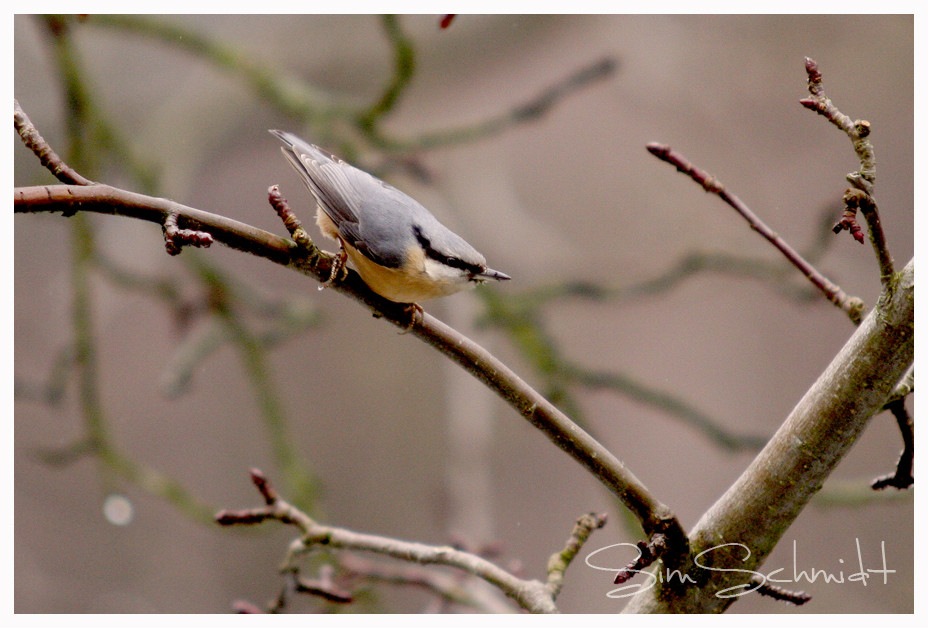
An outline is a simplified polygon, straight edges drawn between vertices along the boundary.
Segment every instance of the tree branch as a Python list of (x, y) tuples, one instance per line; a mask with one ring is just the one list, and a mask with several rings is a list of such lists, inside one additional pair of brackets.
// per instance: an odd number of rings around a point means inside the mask
[(914, 360), (914, 259), (894, 279), (891, 290), (887, 290), (832, 362), (799, 402), (779, 430), (741, 476), (703, 516), (690, 533), (693, 556), (724, 543), (743, 543), (750, 552), (750, 556), (719, 557), (711, 567), (730, 571), (714, 571), (704, 586), (683, 587), (671, 593), (661, 584), (634, 597), (624, 612), (722, 612), (737, 598), (722, 598), (714, 595), (727, 588), (748, 583), (751, 571), (760, 566), (809, 500), (818, 492), (829, 475), (854, 444), (872, 416), (880, 410)]
[(801, 105), (823, 116), (848, 136), (851, 141), (860, 164), (860, 170), (847, 174), (846, 179), (855, 187), (846, 193), (844, 199), (848, 209), (843, 219), (835, 227), (835, 233), (847, 228), (858, 241), (863, 242), (863, 238), (854, 216), (858, 207), (864, 216), (870, 230), (870, 238), (881, 270), (881, 280), (886, 287), (894, 272), (893, 261), (886, 242), (873, 192), (876, 176), (876, 166), (873, 146), (870, 139), (871, 123), (865, 120), (853, 120), (839, 110), (825, 94), (822, 75), (815, 60), (805, 57), (805, 64), (808, 80), (808, 87), (811, 97), (799, 100)]
[(855, 324), (859, 323), (864, 306), (863, 302), (858, 298), (849, 296), (838, 286), (831, 281), (806, 260), (777, 233), (768, 226), (738, 197), (727, 190), (718, 179), (692, 164), (681, 154), (672, 150), (669, 146), (651, 142), (647, 148), (654, 156), (676, 167), (678, 171), (684, 173), (703, 187), (706, 192), (715, 194), (735, 210), (748, 222), (749, 226), (767, 240), (778, 250), (820, 290), (828, 300), (845, 312)]
[(497, 587), (527, 611), (542, 613), (558, 613), (554, 601), (561, 586), (556, 574), (561, 575), (593, 529), (601, 527), (606, 519), (600, 515), (587, 515), (579, 519), (565, 549), (554, 556), (549, 567), (549, 577), (552, 581), (547, 583), (536, 580), (523, 580), (483, 558), (477, 555), (447, 546), (435, 546), (356, 532), (341, 528), (322, 525), (280, 497), (263, 474), (258, 469), (251, 469), (252, 480), (264, 499), (265, 507), (239, 511), (226, 510), (216, 514), (215, 521), (224, 526), (257, 524), (269, 520), (277, 520), (299, 528), (302, 536), (292, 542), (281, 572), (299, 574), (298, 559), (304, 554), (315, 549), (343, 549), (369, 552), (413, 563), (442, 565), (459, 569), (476, 576)]
[[(686, 554), (686, 534), (673, 512), (652, 495), (640, 480), (613, 454), (484, 348), (428, 314), (416, 315), (404, 304), (390, 302), (372, 292), (352, 270), (345, 278), (331, 283), (333, 289), (353, 297), (370, 307), (375, 314), (408, 331), (452, 359), (498, 394), (552, 441), (597, 478), (635, 515), (647, 536), (663, 532), (669, 539), (666, 559), (670, 562)], [(169, 217), (179, 226), (207, 234), (221, 244), (261, 257), (311, 276), (324, 283), (330, 279), (332, 256), (319, 251), (310, 241), (301, 245), (243, 223), (167, 200), (134, 193), (101, 184), (83, 186), (39, 186), (14, 189), (14, 209), (15, 213), (61, 212), (67, 216), (82, 211), (119, 215), (149, 221), (163, 226)], [(283, 215), (279, 200), (274, 209)]]
[(25, 146), (37, 156), (42, 166), (49, 170), (58, 180), (65, 184), (84, 185), (89, 185), (93, 183), (81, 175), (65, 163), (63, 159), (51, 148), (38, 131), (21, 107), (16, 99), (14, 99), (14, 128), (20, 136)]

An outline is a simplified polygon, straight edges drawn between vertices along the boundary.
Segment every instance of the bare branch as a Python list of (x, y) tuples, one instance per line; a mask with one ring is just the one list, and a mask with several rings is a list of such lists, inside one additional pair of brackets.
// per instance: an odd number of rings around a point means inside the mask
[(268, 190), (268, 196), (269, 202), (275, 210), (296, 243), (306, 250), (311, 252), (315, 251), (314, 245), (308, 234), (303, 227), (301, 221), (289, 206), (287, 201), (280, 192), (278, 185), (273, 185)]
[(900, 273), (892, 291), (882, 297), (820, 377), (806, 393), (774, 436), (741, 476), (703, 516), (690, 533), (690, 541), (694, 555), (717, 546), (720, 539), (749, 548), (750, 556), (733, 556), (727, 562), (721, 558), (713, 567), (713, 578), (705, 586), (684, 588), (673, 595), (661, 595), (662, 584), (633, 598), (624, 612), (716, 612), (724, 610), (735, 599), (716, 596), (716, 592), (745, 583), (750, 572), (762, 564), (781, 537), (856, 441), (873, 415), (881, 410), (887, 398), (914, 360), (914, 261), (910, 261)]
[(305, 121), (330, 120), (333, 116), (346, 115), (357, 111), (358, 105), (337, 98), (324, 90), (316, 88), (304, 81), (299, 81), (269, 63), (267, 59), (258, 59), (237, 48), (211, 39), (196, 31), (157, 17), (140, 15), (108, 14), (92, 14), (87, 17), (87, 25), (113, 28), (135, 35), (156, 40), (194, 55), (199, 59), (204, 59), (220, 69), (232, 73), (282, 112)]
[(904, 398), (897, 398), (887, 404), (896, 421), (902, 436), (904, 446), (896, 466), (894, 473), (876, 478), (871, 484), (872, 489), (879, 490), (891, 487), (901, 490), (911, 487), (914, 483), (913, 471), (914, 457), (914, 431), (912, 418), (906, 408)]
[(338, 586), (333, 580), (332, 573), (333, 571), (331, 565), (323, 565), (318, 578), (311, 579), (300, 576), (295, 576), (295, 592), (300, 593), (317, 596), (329, 602), (345, 604), (353, 602), (353, 597), (351, 593)]
[[(281, 569), (284, 574), (299, 574), (298, 560), (304, 554), (315, 549), (342, 549), (369, 552), (405, 561), (426, 565), (441, 565), (455, 568), (476, 576), (497, 587), (527, 611), (543, 613), (558, 613), (554, 599), (560, 587), (535, 580), (523, 580), (479, 556), (447, 546), (434, 546), (355, 532), (341, 528), (322, 525), (280, 497), (263, 474), (258, 469), (251, 469), (252, 480), (264, 499), (266, 506), (240, 511), (226, 510), (216, 514), (215, 521), (221, 525), (251, 525), (274, 519), (299, 528), (302, 536), (291, 543), (287, 558)], [(549, 574), (564, 570), (592, 529), (600, 527), (605, 520), (602, 516), (590, 515), (579, 520), (566, 549), (555, 556), (560, 557), (553, 569), (549, 565)]]
[(397, 147), (406, 150), (423, 150), (451, 144), (476, 141), (498, 133), (512, 126), (536, 120), (546, 114), (564, 98), (587, 86), (610, 77), (618, 70), (618, 61), (611, 57), (604, 57), (578, 69), (540, 92), (526, 101), (513, 107), (508, 111), (480, 122), (446, 130), (427, 132), (409, 140), (395, 143)]
[(757, 215), (736, 196), (732, 194), (713, 176), (690, 163), (683, 155), (672, 150), (669, 146), (651, 142), (647, 148), (654, 156), (674, 166), (703, 187), (706, 192), (715, 194), (740, 214), (748, 223), (751, 228), (757, 232), (775, 247), (835, 305), (845, 312), (856, 325), (860, 322), (864, 305), (859, 298), (849, 296), (838, 286), (832, 282), (806, 260), (780, 236), (763, 222)]
[(799, 101), (803, 106), (820, 114), (850, 137), (862, 168), (859, 172), (848, 175), (848, 179), (867, 194), (871, 194), (876, 175), (873, 147), (868, 138), (870, 133), (870, 123), (864, 120), (854, 120), (840, 111), (826, 95), (822, 82), (822, 75), (818, 68), (817, 62), (807, 56), (804, 61), (808, 78), (808, 87), (811, 97)]
[(415, 70), (415, 55), (412, 43), (402, 30), (395, 15), (383, 15), (381, 20), (384, 31), (392, 48), (394, 65), (393, 70), (393, 75), (386, 89), (377, 101), (357, 118), (358, 126), (376, 141), (380, 138), (376, 128), (379, 120), (389, 114), (397, 103), (403, 91), (408, 85)]
[(858, 241), (863, 242), (863, 235), (854, 217), (859, 210), (866, 220), (869, 228), (871, 242), (879, 264), (881, 281), (884, 286), (890, 281), (895, 271), (893, 260), (888, 250), (882, 225), (874, 198), (870, 195), (858, 189), (848, 189), (843, 197), (846, 207), (844, 218), (835, 227), (836, 234), (842, 228), (847, 228)]
[(568, 567), (594, 530), (604, 527), (607, 518), (605, 514), (590, 513), (580, 517), (577, 521), (571, 534), (562, 550), (552, 555), (549, 559), (547, 569), (548, 574), (547, 584), (553, 598), (557, 598), (563, 585), (565, 573)]
[(835, 227), (836, 234), (842, 229), (847, 229), (858, 242), (863, 242), (863, 236), (854, 218), (858, 207), (864, 216), (870, 230), (870, 238), (877, 258), (884, 287), (890, 282), (894, 272), (893, 259), (888, 250), (877, 207), (873, 194), (876, 176), (876, 167), (873, 146), (870, 139), (871, 125), (867, 120), (854, 120), (840, 111), (826, 95), (822, 82), (822, 76), (817, 64), (813, 59), (806, 57), (805, 63), (811, 97), (800, 100), (800, 104), (822, 115), (847, 135), (851, 141), (861, 166), (859, 171), (850, 173), (845, 177), (857, 189), (848, 191), (844, 197), (847, 210), (844, 217)]
[(811, 600), (812, 596), (802, 591), (790, 591), (781, 587), (775, 586), (758, 578), (754, 578), (751, 582), (758, 587), (754, 590), (760, 595), (797, 606), (801, 606)]
[[(611, 452), (581, 428), (498, 359), (476, 343), (424, 312), (411, 311), (407, 305), (388, 301), (372, 292), (354, 271), (349, 271), (344, 278), (331, 283), (334, 289), (351, 296), (372, 308), (374, 312), (431, 345), (456, 362), (498, 394), (525, 418), (603, 483), (637, 518), (646, 534), (665, 533), (670, 541), (669, 557), (684, 557), (687, 544), (685, 532), (671, 510), (653, 496), (639, 479)], [(87, 186), (43, 186), (14, 189), (14, 212), (21, 213), (60, 211), (69, 215), (80, 210), (133, 217), (163, 225), (169, 216), (176, 216), (178, 222), (186, 227), (209, 235), (220, 243), (261, 257), (312, 276), (326, 284), (331, 281), (333, 257), (321, 252), (314, 246), (309, 249), (249, 225), (164, 199), (150, 197), (99, 184)], [(282, 214), (279, 203), (274, 208)]]
[(419, 587), (429, 591), (438, 596), (443, 603), (455, 604), (471, 607), (481, 612), (510, 613), (514, 611), (513, 607), (498, 589), (488, 586), (485, 591), (479, 591), (475, 586), (467, 586), (466, 577), (459, 573), (448, 573), (414, 564), (406, 563), (397, 564), (363, 558), (355, 554), (345, 553), (337, 558), (339, 566), (346, 571), (346, 576), (350, 579), (362, 579), (373, 582)]
[(85, 178), (65, 163), (57, 153), (51, 148), (38, 131), (29, 118), (19, 105), (18, 101), (14, 99), (14, 127), (26, 146), (38, 157), (41, 164), (63, 183), (77, 185), (91, 185), (93, 182)]

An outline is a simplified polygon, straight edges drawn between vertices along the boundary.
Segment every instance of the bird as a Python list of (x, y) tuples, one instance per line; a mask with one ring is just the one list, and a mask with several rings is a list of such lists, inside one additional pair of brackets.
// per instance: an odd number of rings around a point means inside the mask
[(391, 302), (417, 305), (421, 302), (446, 296), (491, 280), (503, 281), (512, 279), (507, 274), (489, 268), (483, 255), (436, 219), (424, 206), (400, 190), (289, 132), (269, 130), (284, 143), (281, 150), (317, 203), (316, 222), (322, 234), (338, 243), (340, 251), (327, 284), (333, 281), (349, 260), (369, 289)]

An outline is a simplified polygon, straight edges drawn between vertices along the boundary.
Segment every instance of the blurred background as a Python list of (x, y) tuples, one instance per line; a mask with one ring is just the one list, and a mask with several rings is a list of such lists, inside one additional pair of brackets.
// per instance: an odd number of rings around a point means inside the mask
[[(804, 56), (818, 60), (827, 93), (845, 114), (870, 121), (877, 162), (876, 194), (891, 251), (900, 269), (913, 255), (913, 20), (911, 16), (458, 16), (443, 30), (438, 16), (281, 16), (56, 19), (19, 15), (14, 18), (15, 97), (49, 143), (91, 179), (160, 196), (286, 235), (265, 194), (276, 182), (316, 239), (312, 202), (267, 129), (288, 129), (377, 173), (422, 202), (514, 280), (425, 305), (427, 310), (478, 340), (597, 436), (690, 528), (740, 473), (854, 331), (846, 315), (810, 291), (800, 276), (728, 207), (646, 151), (648, 141), (666, 142), (716, 177), (845, 291), (872, 306), (881, 288), (872, 250), (828, 229), (839, 218), (846, 174), (859, 167), (847, 136), (797, 102), (807, 95)], [(20, 612), (229, 612), (237, 599), (263, 606), (281, 592), (280, 564), (295, 531), (273, 522), (250, 530), (221, 529), (208, 519), (217, 509), (259, 506), (248, 468), (262, 468), (282, 493), (331, 525), (433, 544), (458, 543), (528, 577), (543, 578), (547, 558), (562, 547), (578, 515), (595, 510), (610, 516), (568, 571), (559, 605), (565, 613), (615, 612), (626, 602), (608, 597), (614, 575), (583, 564), (589, 551), (640, 538), (603, 487), (511, 409), (432, 349), (308, 278), (221, 245), (168, 257), (157, 225), (110, 216), (16, 215), (15, 220), (15, 611)], [(745, 613), (913, 612), (913, 504), (911, 492), (872, 494), (869, 481), (893, 470), (902, 442), (891, 415), (878, 415), (816, 499), (790, 528), (763, 568), (856, 572), (859, 552), (866, 567), (895, 569), (884, 581), (796, 584), (814, 598), (800, 609), (749, 594), (730, 608)], [(445, 608), (425, 589), (359, 580), (357, 604), (335, 608), (313, 599), (290, 599), (286, 610), (415, 612)], [(15, 185), (52, 184), (54, 180), (14, 137)], [(306, 562), (309, 576), (324, 556)]]

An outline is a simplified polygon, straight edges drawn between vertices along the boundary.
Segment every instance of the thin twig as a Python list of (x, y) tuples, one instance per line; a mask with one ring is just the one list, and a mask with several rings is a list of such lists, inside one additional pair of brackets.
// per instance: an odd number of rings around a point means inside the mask
[(578, 69), (544, 89), (538, 94), (500, 114), (476, 123), (446, 130), (426, 132), (408, 140), (395, 142), (395, 148), (403, 151), (431, 149), (451, 144), (457, 144), (476, 141), (499, 133), (512, 126), (537, 120), (546, 114), (566, 97), (588, 86), (613, 76), (619, 67), (618, 61), (611, 57), (604, 57)]
[(805, 64), (808, 80), (808, 87), (811, 97), (799, 100), (801, 105), (820, 114), (845, 133), (851, 140), (861, 165), (861, 170), (848, 176), (848, 180), (870, 195), (876, 176), (873, 147), (869, 139), (870, 129), (869, 122), (862, 120), (853, 120), (848, 116), (842, 113), (825, 94), (822, 82), (822, 75), (819, 70), (817, 62), (810, 58), (806, 57)]
[(864, 306), (863, 302), (858, 298), (847, 295), (842, 289), (827, 278), (816, 268), (806, 260), (777, 233), (770, 228), (745, 204), (735, 195), (729, 192), (716, 178), (692, 164), (681, 154), (672, 150), (669, 146), (656, 143), (648, 143), (647, 148), (654, 156), (674, 166), (704, 188), (705, 191), (716, 195), (734, 209), (748, 222), (749, 226), (767, 240), (778, 250), (823, 293), (828, 300), (845, 312), (856, 325), (860, 323)]
[(881, 281), (885, 288), (890, 281), (895, 272), (893, 260), (888, 250), (885, 235), (874, 198), (870, 195), (858, 189), (848, 189), (843, 198), (847, 208), (844, 219), (836, 225), (846, 226), (852, 234), (861, 238), (859, 226), (855, 229), (856, 223), (852, 216), (859, 210), (867, 222), (869, 229), (870, 239), (879, 265)]
[(331, 565), (323, 565), (317, 578), (310, 579), (298, 575), (294, 575), (295, 586), (294, 588), (295, 592), (319, 597), (328, 602), (343, 604), (354, 602), (353, 594), (336, 584), (333, 579), (333, 571)]
[(284, 113), (306, 121), (319, 122), (358, 111), (358, 105), (340, 101), (323, 90), (312, 87), (304, 81), (297, 80), (271, 65), (267, 59), (258, 58), (239, 49), (211, 39), (194, 30), (151, 16), (108, 14), (91, 14), (86, 21), (88, 25), (118, 29), (136, 35), (153, 39), (185, 51), (241, 78), (261, 97), (270, 102)]
[(58, 155), (44, 139), (23, 110), (17, 100), (14, 98), (14, 127), (24, 143), (38, 158), (41, 164), (47, 169), (60, 181), (65, 184), (82, 185), (90, 185), (94, 182), (87, 179), (65, 163), (63, 159)]
[(72, 371), (77, 356), (74, 345), (70, 344), (57, 352), (53, 360), (45, 382), (39, 383), (28, 381), (24, 381), (14, 377), (14, 398), (29, 399), (49, 404), (53, 406), (59, 404), (64, 397), (69, 376)]
[(381, 20), (384, 31), (392, 48), (393, 54), (393, 74), (388, 85), (379, 99), (366, 110), (357, 117), (358, 126), (376, 143), (380, 144), (380, 136), (377, 130), (378, 121), (386, 116), (397, 104), (402, 93), (410, 82), (415, 70), (415, 53), (412, 42), (405, 34), (400, 27), (397, 15), (383, 15)]
[(751, 584), (756, 586), (755, 592), (762, 596), (769, 597), (778, 601), (782, 601), (796, 606), (800, 606), (810, 601), (813, 597), (803, 591), (791, 591), (781, 587), (773, 585), (759, 577), (752, 578)]
[(162, 226), (163, 236), (164, 234), (166, 252), (170, 255), (179, 255), (184, 246), (190, 246), (204, 248), (208, 248), (213, 242), (211, 235), (205, 232), (191, 229), (183, 229), (178, 226), (178, 214), (168, 214)]
[(581, 408), (574, 401), (569, 387), (577, 386), (595, 390), (608, 390), (642, 404), (652, 406), (698, 431), (717, 445), (731, 451), (758, 450), (767, 440), (761, 436), (735, 433), (685, 400), (669, 392), (641, 382), (630, 376), (616, 371), (598, 371), (573, 362), (563, 355), (544, 323), (543, 308), (555, 296), (568, 294), (581, 295), (591, 299), (603, 299), (608, 290), (595, 285), (572, 283), (567, 285), (549, 286), (519, 295), (504, 298), (489, 291), (482, 292), (481, 297), (487, 309), (486, 319), (507, 332), (510, 339), (544, 380), (544, 395), (579, 423), (583, 424)]
[(823, 116), (846, 134), (851, 141), (860, 164), (860, 170), (849, 174), (845, 177), (856, 189), (845, 194), (845, 202), (848, 208), (844, 218), (836, 227), (836, 231), (846, 227), (859, 242), (863, 240), (852, 214), (859, 208), (867, 222), (870, 232), (870, 239), (879, 264), (881, 279), (884, 288), (889, 285), (895, 272), (892, 257), (888, 249), (873, 192), (876, 176), (876, 166), (873, 146), (870, 137), (872, 129), (870, 122), (863, 120), (853, 120), (839, 110), (825, 93), (822, 75), (815, 60), (805, 57), (805, 64), (808, 80), (808, 87), (811, 97), (799, 100), (801, 105)]
[(914, 457), (914, 430), (912, 418), (905, 406), (905, 398), (898, 398), (887, 405), (895, 418), (903, 440), (903, 450), (898, 460), (894, 473), (879, 477), (872, 481), (871, 488), (875, 490), (879, 490), (891, 487), (901, 490), (911, 487), (914, 483), (913, 471)]
[(647, 542), (641, 541), (637, 542), (638, 556), (624, 568), (618, 571), (614, 579), (614, 584), (622, 584), (626, 582), (630, 579), (637, 573), (650, 566), (663, 555), (667, 548), (667, 540), (664, 535), (658, 534), (651, 537)]
[(562, 369), (564, 376), (580, 385), (593, 390), (611, 390), (639, 403), (644, 403), (666, 413), (672, 418), (680, 420), (683, 424), (701, 433), (712, 442), (729, 451), (757, 451), (767, 442), (767, 438), (760, 435), (738, 433), (723, 425), (715, 418), (707, 415), (689, 402), (665, 390), (660, 390), (619, 372), (597, 371), (571, 364), (565, 364)]
[(289, 206), (287, 201), (280, 192), (278, 185), (269, 186), (268, 193), (269, 202), (276, 212), (293, 239), (299, 245), (311, 253), (315, 252), (314, 244), (310, 237), (302, 225), (301, 221)]
[(605, 524), (607, 519), (606, 514), (589, 513), (578, 518), (573, 530), (563, 549), (550, 557), (547, 566), (547, 585), (553, 598), (556, 599), (560, 592), (564, 581), (564, 575), (568, 567), (594, 530), (602, 528)]
[[(432, 569), (428, 569), (416, 564), (401, 563), (397, 564), (363, 558), (355, 554), (345, 553), (338, 557), (338, 564), (345, 572), (344, 576), (351, 580), (362, 580), (398, 585), (419, 587), (432, 592), (445, 602), (470, 607), (482, 612), (509, 613), (513, 611), (512, 605), (501, 595), (492, 597), (463, 582), (460, 573), (448, 573)], [(486, 591), (499, 593), (498, 589), (490, 587)]]

